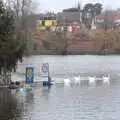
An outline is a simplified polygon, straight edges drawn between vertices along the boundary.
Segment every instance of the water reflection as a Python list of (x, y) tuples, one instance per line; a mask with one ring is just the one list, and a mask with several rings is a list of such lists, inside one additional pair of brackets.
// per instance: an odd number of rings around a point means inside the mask
[(1, 89), (0, 92), (0, 116), (1, 120), (49, 120), (49, 118), (57, 120), (81, 120), (85, 119), (90, 120), (96, 119), (101, 120), (99, 119), (106, 120), (110, 118), (110, 117), (115, 118), (116, 115), (116, 120), (119, 120), (119, 116), (120, 104), (119, 100), (120, 100), (119, 90), (119, 86), (117, 85), (111, 85), (108, 87), (102, 84), (100, 85), (93, 86), (84, 84), (78, 85), (73, 85), (69, 86), (69, 88), (64, 86), (64, 84), (60, 84), (62, 85), (55, 85), (50, 88), (45, 87), (38, 88), (34, 88), (32, 92), (16, 92), (14, 91), (10, 92), (9, 90), (5, 89)]
[(25, 97), (26, 101), (24, 101), (30, 105), (32, 105), (34, 102), (34, 93), (31, 92), (27, 92)]
[(42, 87), (41, 93), (41, 97), (43, 97), (43, 99), (48, 100), (50, 95), (51, 87), (44, 87), (43, 89)]
[[(77, 83), (76, 85), (71, 83), (68, 87), (63, 84), (56, 84), (49, 88), (46, 87), (34, 88), (32, 92), (22, 92), (24, 93), (16, 92), (4, 91), (0, 90), (0, 99), (2, 103), (0, 107), (0, 116), (1, 120), (50, 120), (48, 119), (55, 120), (120, 120), (119, 112), (120, 110), (120, 82), (119, 78), (120, 78), (119, 74), (120, 70), (120, 63), (119, 61), (120, 57), (118, 57), (118, 60), (112, 58), (112, 60), (108, 57), (102, 58), (104, 57), (81, 56), (56, 57), (54, 56), (37, 56), (29, 58), (29, 65), (35, 66), (35, 69), (39, 70), (40, 64), (44, 62), (49, 62), (51, 67), (49, 68), (52, 69), (54, 65), (54, 71), (50, 74), (57, 79), (54, 79), (59, 82), (65, 78), (64, 72), (65, 72), (64, 68), (66, 68), (69, 73), (68, 78), (74, 77), (74, 74), (79, 74), (84, 77), (96, 75), (96, 76), (101, 78), (107, 72), (111, 73), (111, 78), (110, 85), (104, 84), (103, 81), (96, 81), (94, 85), (89, 84), (89, 81), (81, 81), (79, 86)], [(24, 72), (27, 62), (28, 64), (28, 59), (26, 59), (23, 65), (18, 65), (18, 73)], [(4, 115), (7, 115), (10, 119), (6, 119)], [(110, 64), (112, 67), (108, 68), (110, 67), (106, 64)], [(7, 99), (5, 103), (5, 98)], [(22, 77), (18, 75), (20, 78)]]
[(21, 111), (18, 107), (17, 104), (17, 100), (15, 96), (13, 95), (15, 94), (10, 93), (12, 92), (7, 89), (4, 89), (0, 88), (0, 119), (3, 120), (14, 120), (15, 117), (20, 118), (20, 115)]
[(16, 95), (19, 102), (18, 103), (19, 109), (21, 109), (22, 110), (21, 115), (21, 119), (19, 120), (31, 120), (32, 112), (34, 109), (34, 93), (32, 92), (17, 92)]

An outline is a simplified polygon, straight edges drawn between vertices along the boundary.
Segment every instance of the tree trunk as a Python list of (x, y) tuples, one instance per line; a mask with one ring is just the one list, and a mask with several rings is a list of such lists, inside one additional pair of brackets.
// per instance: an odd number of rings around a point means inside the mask
[(3, 85), (9, 85), (9, 81), (10, 81), (9, 77), (9, 73), (7, 69), (7, 65), (5, 60), (4, 64), (3, 73)]

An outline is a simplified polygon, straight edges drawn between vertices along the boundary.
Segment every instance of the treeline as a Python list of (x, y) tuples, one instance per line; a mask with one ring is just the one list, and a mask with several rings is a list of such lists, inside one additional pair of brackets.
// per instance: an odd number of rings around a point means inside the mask
[(92, 33), (91, 40), (94, 41), (95, 45), (94, 45), (96, 50), (97, 50), (101, 52), (110, 53), (114, 53), (118, 54), (119, 53), (120, 55), (120, 29), (115, 29), (117, 30), (108, 29), (110, 30), (97, 30)]
[[(41, 41), (42, 43), (42, 47), (46, 50), (51, 50), (55, 51), (60, 54), (66, 54), (69, 47), (69, 43), (82, 42), (86, 41), (88, 42), (92, 42), (93, 44), (94, 51), (96, 54), (103, 53), (103, 54), (106, 53), (106, 54), (111, 53), (109, 54), (113, 53), (116, 54), (120, 53), (120, 29), (114, 29), (116, 30), (110, 29), (108, 30), (80, 30), (74, 33), (70, 33), (52, 32), (47, 32), (49, 31), (44, 32), (40, 32), (37, 36), (38, 37), (36, 43)], [(80, 52), (82, 51), (78, 51), (78, 53)]]
[(104, 6), (100, 3), (92, 4), (94, 3), (87, 3), (89, 4), (85, 4), (82, 10), (81, 7), (79, 7), (81, 5), (78, 5), (79, 9), (80, 9), (81, 13), (81, 24), (83, 24), (87, 27), (86, 28), (90, 29), (95, 25), (96, 21), (96, 16), (100, 15), (102, 12), (102, 6)]

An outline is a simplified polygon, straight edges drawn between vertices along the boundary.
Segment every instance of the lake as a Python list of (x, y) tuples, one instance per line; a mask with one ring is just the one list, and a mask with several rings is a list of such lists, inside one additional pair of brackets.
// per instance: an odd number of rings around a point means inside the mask
[(87, 77), (93, 75), (101, 78), (105, 74), (110, 74), (111, 78), (110, 84), (109, 86), (102, 83), (94, 84), (96, 85), (91, 85), (85, 82), (79, 85), (75, 85), (73, 84), (69, 86), (65, 86), (64, 84), (58, 84), (54, 85), (50, 88), (45, 88), (41, 87), (33, 88), (33, 92), (24, 92), (22, 93), (14, 91), (11, 91), (7, 89), (0, 88), (0, 116), (1, 120), (50, 120), (48, 119), (55, 120), (120, 120), (120, 114), (119, 116), (120, 106), (120, 79), (119, 81), (120, 75), (120, 56), (95, 56), (83, 55), (79, 56), (74, 56), (32, 56), (25, 58), (22, 64), (18, 64), (17, 72), (12, 74), (12, 78), (15, 80), (19, 80), (23, 81), (25, 79), (24, 75), (26, 67), (30, 66), (34, 67), (35, 73), (35, 81), (39, 81), (42, 79), (40, 75), (41, 73), (41, 67), (43, 63), (49, 63), (50, 67), (50, 74), (52, 78), (56, 81), (61, 81), (67, 77), (70, 79), (79, 74), (82, 77)]

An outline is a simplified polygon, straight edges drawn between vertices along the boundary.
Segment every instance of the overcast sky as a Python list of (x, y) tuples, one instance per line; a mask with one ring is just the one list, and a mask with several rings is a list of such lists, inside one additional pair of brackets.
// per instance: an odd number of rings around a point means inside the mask
[(37, 12), (41, 12), (39, 11), (43, 12), (52, 11), (56, 11), (56, 12), (60, 11), (65, 8), (74, 7), (75, 7), (75, 5), (79, 2), (77, 1), (81, 1), (80, 2), (82, 5), (83, 7), (84, 4), (92, 2), (93, 3), (99, 2), (104, 4), (104, 8), (117, 8), (119, 7), (120, 9), (120, 0), (41, 0), (37, 0), (38, 4), (39, 4), (39, 8), (38, 8)]

